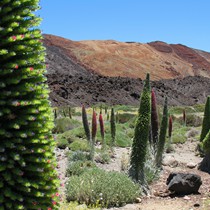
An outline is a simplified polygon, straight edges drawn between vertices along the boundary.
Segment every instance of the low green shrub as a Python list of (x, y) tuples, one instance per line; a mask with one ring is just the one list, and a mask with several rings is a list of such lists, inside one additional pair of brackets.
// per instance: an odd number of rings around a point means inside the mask
[(79, 151), (70, 151), (68, 154), (68, 159), (69, 163), (71, 161), (86, 161), (90, 160), (90, 156), (89, 152), (86, 152), (78, 150)]
[(107, 150), (103, 151), (104, 150), (100, 151), (95, 155), (95, 161), (100, 163), (105, 164), (106, 162), (106, 164), (110, 163), (111, 160), (109, 152)]
[(129, 112), (133, 112), (137, 111), (137, 107), (132, 106), (128, 105), (116, 105), (114, 108), (116, 112), (118, 111)]
[(85, 172), (91, 168), (95, 168), (96, 166), (94, 162), (92, 161), (86, 161), (78, 160), (80, 161), (70, 162), (69, 163), (66, 170), (66, 174), (68, 177), (71, 176), (76, 175), (78, 176)]
[(67, 183), (66, 188), (66, 195), (67, 201), (76, 201), (79, 203), (85, 203), (86, 205), (93, 204), (100, 202), (103, 207), (117, 206), (121, 206), (125, 204), (134, 202), (135, 198), (139, 196), (140, 192), (139, 185), (135, 184), (124, 174), (116, 172), (107, 172), (101, 169), (97, 168), (93, 168), (83, 173), (79, 176), (74, 176), (70, 177)]
[(193, 106), (196, 112), (200, 112), (204, 113), (205, 105), (206, 104), (197, 104)]
[[(132, 130), (127, 123), (123, 124), (116, 124), (116, 132), (115, 141), (115, 145), (121, 147), (128, 147), (132, 145), (132, 141), (133, 133), (132, 135), (133, 131)], [(105, 126), (105, 136), (106, 144), (110, 146), (111, 140), (110, 124), (106, 122)], [(100, 134), (98, 132), (96, 139), (101, 142), (102, 141), (101, 138)]]
[(182, 127), (180, 127), (173, 130), (172, 137), (172, 143), (176, 144), (177, 143), (185, 143), (185, 142), (187, 139), (186, 132), (191, 128), (184, 126)]
[(117, 116), (117, 123), (125, 123), (132, 119), (136, 117), (136, 114), (130, 113), (125, 113), (127, 112), (123, 113), (118, 113)]
[(197, 127), (201, 126), (203, 121), (202, 117), (199, 116), (195, 114), (190, 114), (186, 116), (186, 125), (189, 126)]
[(79, 151), (77, 150), (84, 151), (90, 151), (90, 146), (88, 141), (83, 139), (78, 139), (76, 140), (69, 145), (69, 148), (73, 151)]
[(69, 141), (68, 143), (67, 139), (58, 137), (56, 139), (56, 146), (61, 149), (66, 149), (64, 148), (69, 147)]
[(53, 130), (54, 133), (62, 133), (68, 130), (71, 130), (77, 127), (81, 126), (81, 122), (77, 120), (73, 119), (70, 119), (69, 117), (65, 117), (63, 118), (59, 118), (55, 119), (55, 126)]

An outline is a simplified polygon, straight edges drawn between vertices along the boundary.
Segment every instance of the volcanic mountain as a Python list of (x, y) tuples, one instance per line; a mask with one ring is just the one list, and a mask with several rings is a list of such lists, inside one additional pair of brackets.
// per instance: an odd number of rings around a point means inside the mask
[(91, 105), (95, 103), (122, 104), (139, 104), (139, 97), (143, 84), (142, 80), (149, 71), (152, 81), (152, 86), (156, 89), (158, 97), (158, 101), (162, 102), (165, 95), (168, 95), (170, 104), (175, 105), (191, 105), (197, 103), (204, 103), (206, 95), (210, 94), (210, 53), (195, 49), (179, 44), (169, 44), (158, 41), (145, 44), (133, 42), (118, 42), (113, 40), (99, 41), (74, 41), (52, 35), (45, 34), (43, 42), (47, 50), (47, 54), (46, 61), (48, 65), (48, 81), (51, 91), (51, 99), (54, 105), (80, 105), (84, 103)]
[(121, 76), (119, 77), (139, 78), (143, 79), (148, 71), (151, 74), (152, 80), (168, 79), (175, 78), (182, 78), (188, 76), (201, 76), (210, 77), (210, 53), (198, 50), (196, 50), (180, 44), (168, 44), (160, 41), (144, 44), (133, 42), (118, 42), (113, 40), (101, 41), (72, 41), (59, 37), (45, 34), (44, 39), (46, 46), (55, 46), (59, 48), (68, 56), (87, 69), (104, 76), (114, 77)]

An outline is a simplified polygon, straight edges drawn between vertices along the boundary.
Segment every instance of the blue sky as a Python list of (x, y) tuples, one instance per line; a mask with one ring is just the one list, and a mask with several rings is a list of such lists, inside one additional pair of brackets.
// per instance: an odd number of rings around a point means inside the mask
[(210, 0), (41, 0), (40, 4), (42, 8), (38, 13), (43, 19), (41, 26), (43, 33), (56, 35), (73, 40), (104, 40), (111, 39), (119, 41), (134, 41), (144, 43), (158, 40), (174, 44), (180, 43), (190, 47), (210, 52)]

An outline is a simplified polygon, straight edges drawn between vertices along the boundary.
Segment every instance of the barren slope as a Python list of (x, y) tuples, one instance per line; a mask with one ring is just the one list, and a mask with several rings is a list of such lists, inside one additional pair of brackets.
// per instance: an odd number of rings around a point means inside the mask
[(44, 35), (44, 42), (46, 46), (55, 46), (62, 50), (67, 56), (85, 68), (100, 75), (114, 77), (121, 76), (119, 77), (139, 78), (143, 79), (146, 73), (150, 71), (152, 80), (168, 79), (175, 78), (182, 78), (188, 76), (200, 75), (201, 76), (210, 77), (210, 53), (192, 49), (180, 44), (176, 45), (170, 45), (163, 42), (154, 42), (145, 44), (130, 42), (118, 42), (113, 40), (101, 41), (82, 41), (78, 42), (51, 35)]

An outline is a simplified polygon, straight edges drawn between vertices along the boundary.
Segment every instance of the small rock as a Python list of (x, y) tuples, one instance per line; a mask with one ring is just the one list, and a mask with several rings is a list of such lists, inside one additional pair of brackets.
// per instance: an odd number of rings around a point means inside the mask
[(202, 183), (201, 178), (199, 175), (188, 173), (171, 173), (167, 179), (167, 181), (166, 183), (168, 187), (168, 191), (169, 190), (176, 193), (177, 194), (186, 195), (194, 193), (198, 193), (198, 191)]
[(173, 157), (175, 156), (168, 156), (166, 157), (165, 157), (162, 164), (165, 166), (170, 166), (168, 167), (174, 168), (178, 166), (178, 161)]
[(190, 200), (190, 197), (188, 196), (184, 196), (184, 198), (182, 199), (186, 200)]
[(136, 203), (141, 203), (142, 202), (141, 198), (136, 198)]
[(189, 162), (187, 165), (187, 167), (191, 169), (195, 168), (197, 164), (192, 162)]
[(200, 204), (199, 203), (195, 203), (194, 206), (195, 207), (200, 207)]

